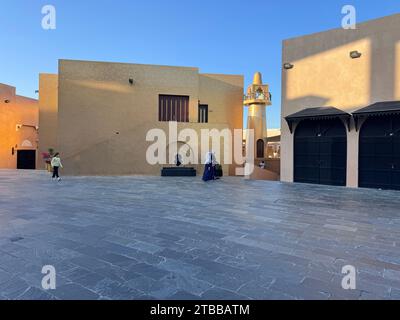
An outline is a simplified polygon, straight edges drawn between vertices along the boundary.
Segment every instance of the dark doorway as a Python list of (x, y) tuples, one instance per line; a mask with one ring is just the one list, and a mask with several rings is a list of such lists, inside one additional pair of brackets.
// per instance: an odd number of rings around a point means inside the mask
[(257, 140), (257, 158), (264, 158), (265, 153), (264, 152), (265, 145), (263, 140), (262, 139), (258, 139), (260, 140)]
[(36, 151), (34, 150), (18, 150), (17, 153), (17, 169), (35, 170), (36, 168)]
[(346, 186), (347, 160), (347, 135), (345, 127), (343, 123), (340, 119), (331, 119), (327, 120), (305, 120), (299, 123), (296, 129), (294, 140), (294, 182), (342, 186)]
[(371, 117), (366, 120), (362, 126), (360, 133), (359, 162), (359, 186), (367, 188), (393, 189), (400, 190), (400, 115), (392, 115), (388, 116), (383, 116)]

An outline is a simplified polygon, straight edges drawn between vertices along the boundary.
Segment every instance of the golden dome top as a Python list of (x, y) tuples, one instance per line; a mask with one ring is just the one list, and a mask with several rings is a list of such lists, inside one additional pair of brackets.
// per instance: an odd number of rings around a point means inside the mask
[(256, 72), (253, 79), (253, 85), (262, 85), (262, 76), (260, 72)]

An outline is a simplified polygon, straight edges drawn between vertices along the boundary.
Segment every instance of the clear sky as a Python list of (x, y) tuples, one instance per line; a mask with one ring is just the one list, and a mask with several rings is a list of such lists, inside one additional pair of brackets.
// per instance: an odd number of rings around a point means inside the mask
[[(356, 6), (358, 22), (400, 12), (400, 0), (305, 0), (301, 1), (287, 0), (151, 0), (15, 0), (0, 0), (0, 37), (2, 45), (0, 51), (0, 82), (16, 86), (18, 94), (35, 97), (35, 91), (38, 87), (38, 76), (40, 72), (57, 73), (57, 59), (76, 59), (200, 67), (200, 72), (244, 74), (246, 87), (251, 81), (254, 72), (261, 71), (265, 82), (270, 84), (274, 105), (268, 109), (268, 127), (276, 128), (280, 127), (281, 45), (283, 39), (340, 27), (342, 18), (341, 10), (344, 5), (349, 4)], [(57, 11), (57, 30), (46, 31), (41, 28), (42, 7), (48, 4), (54, 5)]]

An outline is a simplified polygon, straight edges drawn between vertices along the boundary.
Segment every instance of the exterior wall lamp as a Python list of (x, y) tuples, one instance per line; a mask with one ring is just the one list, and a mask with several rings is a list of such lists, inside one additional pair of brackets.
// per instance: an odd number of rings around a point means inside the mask
[(293, 64), (289, 63), (284, 63), (283, 68), (284, 66), (284, 69), (288, 70), (293, 68), (295, 66)]
[(129, 82), (132, 86), (134, 83), (134, 79), (133, 78), (129, 78)]
[(352, 51), (350, 52), (350, 56), (352, 59), (356, 59), (361, 57), (362, 55), (363, 54), (357, 51)]
[(10, 100), (7, 99), (3, 101), (7, 104), (10, 103)]
[(17, 124), (16, 127), (16, 131), (18, 131), (22, 129), (24, 127), (28, 127), (32, 128), (37, 131), (39, 130), (39, 127), (38, 126), (30, 125), (21, 124)]

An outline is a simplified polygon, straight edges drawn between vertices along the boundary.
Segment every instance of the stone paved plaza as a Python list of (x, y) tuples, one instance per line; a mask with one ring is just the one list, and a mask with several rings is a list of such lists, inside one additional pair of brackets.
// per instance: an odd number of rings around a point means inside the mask
[[(66, 177), (61, 183), (53, 182), (45, 172), (0, 171), (0, 299), (400, 299), (400, 192), (355, 189), (258, 181), (249, 181), (234, 177), (207, 184), (196, 178), (126, 177)], [(43, 265), (54, 265), (57, 272), (57, 289), (52, 291), (41, 290), (42, 270)], [(342, 289), (342, 268), (345, 264), (357, 267), (357, 290), (348, 291)]]

